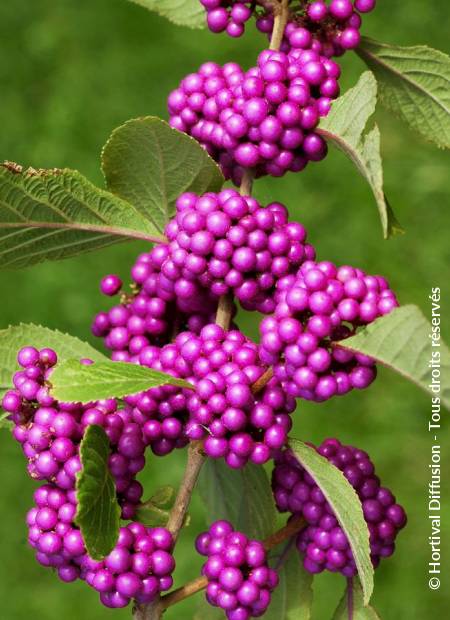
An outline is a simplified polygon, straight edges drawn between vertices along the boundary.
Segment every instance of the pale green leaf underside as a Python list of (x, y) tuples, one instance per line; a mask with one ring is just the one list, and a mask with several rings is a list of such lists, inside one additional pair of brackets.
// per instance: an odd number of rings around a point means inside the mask
[(71, 359), (57, 366), (51, 375), (52, 391), (53, 396), (58, 400), (66, 402), (88, 402), (110, 398), (120, 398), (147, 390), (153, 387), (169, 384), (189, 388), (193, 386), (189, 383), (165, 373), (132, 363), (122, 362), (102, 362), (89, 365), (82, 364), (77, 360)]
[(199, 492), (205, 504), (209, 522), (219, 519), (228, 519), (236, 529), (242, 531), (252, 538), (263, 539), (274, 531), (276, 523), (276, 513), (270, 483), (264, 469), (255, 465), (249, 464), (241, 470), (234, 470), (228, 467), (222, 460), (208, 459), (202, 470), (198, 484)]
[(342, 472), (314, 449), (297, 439), (289, 439), (289, 446), (300, 463), (315, 481), (325, 496), (348, 539), (354, 557), (364, 594), (364, 600), (367, 605), (373, 591), (373, 569), (370, 557), (369, 535), (368, 528), (363, 513), (361, 503), (354, 489), (344, 476)]
[(209, 191), (218, 191), (225, 181), (218, 166), (201, 146), (192, 138), (170, 127), (168, 123), (156, 117), (146, 117), (131, 120), (114, 130), (102, 152), (102, 167), (109, 190), (134, 205), (144, 217), (150, 220), (156, 229), (163, 231), (166, 224), (175, 212), (175, 202), (180, 194), (190, 191), (200, 194)]
[(93, 185), (78, 172), (69, 170), (21, 171), (20, 167), (8, 164), (0, 166), (0, 267), (19, 268), (47, 260), (58, 260), (68, 258), (131, 238), (159, 241), (162, 237), (156, 227), (129, 203)]
[(276, 553), (280, 552), (285, 556), (281, 558), (282, 562), (279, 566), (277, 554), (275, 554), (274, 561), (270, 563), (277, 571), (280, 579), (279, 584), (272, 594), (272, 601), (265, 615), (264, 616), (265, 620), (311, 620), (311, 610), (313, 599), (313, 592), (312, 587), (313, 575), (305, 570), (303, 567), (301, 558), (294, 542), (290, 540), (288, 549), (278, 548)]
[(75, 358), (79, 359), (88, 358), (97, 362), (108, 361), (107, 357), (88, 344), (71, 335), (33, 324), (21, 324), (0, 330), (0, 394), (12, 387), (12, 375), (18, 369), (17, 354), (20, 349), (26, 346), (33, 346), (38, 349), (49, 347), (56, 351), (59, 362)]
[(424, 46), (403, 47), (381, 43), (368, 38), (363, 38), (362, 43), (356, 51), (374, 73), (378, 81), (381, 102), (423, 137), (441, 147), (450, 148), (450, 57), (440, 51)]
[(116, 544), (119, 534), (120, 508), (117, 501), (114, 480), (108, 468), (108, 459), (110, 451), (108, 436), (100, 426), (92, 425), (87, 427), (80, 448), (80, 454), (82, 469), (78, 474), (76, 484), (78, 505), (75, 521), (80, 528), (88, 553), (92, 558), (99, 561), (109, 554)]
[[(430, 392), (429, 386), (432, 380), (429, 362), (433, 351), (440, 351), (440, 397), (445, 406), (450, 410), (450, 352), (442, 337), (439, 341), (440, 345), (432, 347), (432, 341), (430, 337), (432, 327), (419, 308), (413, 305), (407, 305), (396, 309), (389, 314), (378, 319), (352, 337), (341, 342), (342, 347), (368, 355), (394, 370), (426, 391)], [(430, 393), (437, 395), (434, 391)]]
[(319, 131), (326, 140), (332, 143), (340, 150), (353, 162), (357, 169), (370, 186), (376, 201), (381, 221), (384, 237), (386, 238), (403, 231), (396, 219), (384, 193), (382, 163), (380, 151), (380, 132), (376, 125), (366, 131), (368, 121), (375, 111), (377, 99), (377, 86), (375, 78), (371, 72), (364, 72), (355, 86), (334, 102), (329, 115), (322, 120), (319, 126)]
[(131, 0), (131, 1), (157, 13), (178, 25), (194, 28), (204, 28), (206, 21), (205, 10), (198, 0)]
[(349, 620), (350, 617), (353, 620), (380, 620), (380, 617), (372, 606), (364, 606), (363, 594), (360, 585), (356, 580), (352, 580), (349, 585), (350, 591), (347, 589), (342, 598), (333, 616), (332, 620)]

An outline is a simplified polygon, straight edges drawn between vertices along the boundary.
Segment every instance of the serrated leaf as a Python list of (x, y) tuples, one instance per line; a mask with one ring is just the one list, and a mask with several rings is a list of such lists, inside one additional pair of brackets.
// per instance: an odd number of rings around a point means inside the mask
[(312, 587), (313, 575), (304, 569), (300, 555), (292, 539), (284, 547), (281, 552), (281, 557), (276, 556), (271, 564), (277, 571), (280, 581), (273, 593), (270, 606), (264, 616), (265, 620), (311, 620), (313, 593)]
[(108, 468), (108, 459), (110, 451), (109, 441), (104, 429), (96, 425), (89, 425), (86, 430), (80, 446), (80, 456), (82, 468), (77, 475), (76, 487), (78, 504), (75, 522), (80, 528), (87, 551), (91, 558), (100, 561), (111, 552), (118, 540), (120, 519), (120, 509), (116, 496), (116, 490), (114, 480)]
[[(397, 372), (434, 396), (439, 396), (444, 405), (450, 410), (450, 351), (440, 336), (438, 345), (432, 346), (432, 327), (419, 308), (413, 305), (406, 305), (395, 309), (387, 315), (380, 318), (361, 330), (354, 336), (341, 342), (338, 346), (368, 355)], [(440, 370), (440, 392), (429, 389), (432, 379), (431, 374), (432, 370), (429, 365), (433, 354), (435, 363), (439, 356)]]
[(276, 512), (269, 480), (264, 469), (250, 463), (240, 470), (234, 470), (228, 467), (222, 460), (214, 459), (208, 459), (202, 469), (198, 484), (199, 493), (205, 503), (208, 522), (220, 519), (228, 519), (236, 529), (242, 531), (252, 538), (263, 539), (274, 531), (276, 524)]
[(204, 28), (206, 23), (205, 10), (198, 0), (130, 0), (168, 19), (178, 25), (194, 28)]
[(319, 126), (318, 131), (325, 139), (333, 144), (349, 158), (369, 184), (375, 198), (381, 221), (384, 238), (403, 232), (384, 193), (382, 163), (380, 151), (380, 132), (376, 125), (366, 132), (368, 121), (375, 111), (377, 99), (377, 86), (375, 78), (371, 72), (364, 72), (356, 85), (333, 103), (332, 109), (327, 117), (323, 118)]
[(0, 267), (20, 268), (47, 260), (58, 260), (68, 258), (131, 238), (152, 241), (162, 241), (161, 236), (155, 226), (130, 204), (108, 192), (97, 188), (78, 172), (70, 170), (31, 170), (23, 171), (21, 167), (10, 163), (0, 164)]
[(132, 363), (124, 362), (102, 362), (89, 365), (81, 364), (79, 360), (71, 359), (55, 367), (50, 377), (52, 395), (58, 400), (66, 402), (88, 402), (111, 398), (120, 398), (131, 395), (162, 385), (173, 385), (188, 388), (194, 387), (189, 383), (165, 373)]
[(332, 620), (380, 620), (380, 617), (372, 606), (364, 606), (363, 595), (360, 584), (355, 580), (349, 580), (347, 588), (333, 616)]
[(354, 489), (347, 480), (341, 471), (313, 449), (302, 441), (295, 439), (289, 439), (289, 446), (297, 459), (318, 485), (332, 509), (349, 542), (358, 571), (358, 575), (364, 592), (364, 603), (368, 603), (373, 591), (373, 568), (370, 557), (369, 532), (363, 513), (361, 503)]
[(189, 191), (200, 193), (219, 190), (225, 181), (218, 166), (196, 140), (170, 127), (168, 123), (156, 117), (149, 117), (134, 119), (115, 129), (102, 151), (102, 167), (108, 189), (115, 194), (133, 204), (145, 218), (149, 219), (157, 230), (163, 231), (166, 224), (175, 211), (175, 201), (180, 194)]
[(12, 388), (12, 376), (19, 367), (17, 361), (17, 354), (20, 349), (26, 346), (33, 346), (39, 349), (48, 347), (53, 349), (57, 352), (59, 362), (74, 358), (80, 359), (89, 358), (96, 362), (108, 361), (107, 357), (88, 344), (71, 335), (33, 324), (20, 324), (0, 330), (0, 397), (7, 390)]
[(404, 47), (386, 44), (364, 37), (356, 51), (374, 73), (379, 83), (380, 101), (384, 105), (423, 137), (441, 147), (450, 148), (450, 57), (442, 52), (425, 46)]

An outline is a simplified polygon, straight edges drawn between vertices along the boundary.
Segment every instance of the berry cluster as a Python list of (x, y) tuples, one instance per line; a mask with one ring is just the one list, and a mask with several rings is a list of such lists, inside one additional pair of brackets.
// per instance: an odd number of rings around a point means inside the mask
[(203, 64), (197, 73), (193, 73), (184, 78), (179, 87), (169, 95), (168, 104), (171, 125), (195, 138), (219, 163), (225, 176), (239, 185), (245, 168), (254, 169), (256, 178), (263, 175), (282, 176), (288, 171), (302, 171), (309, 161), (321, 161), (327, 154), (327, 144), (315, 130), (321, 117), (328, 114), (331, 103), (339, 94), (340, 67), (336, 62), (307, 47), (305, 49), (297, 49), (288, 54), (267, 49), (260, 53), (257, 66), (245, 72), (235, 63), (228, 63), (222, 67), (212, 62)]
[(252, 1), (220, 0), (200, 0), (207, 13), (207, 24), (209, 29), (215, 33), (220, 33), (225, 31), (230, 36), (236, 38), (241, 36), (245, 30), (245, 24), (252, 16)]
[(35, 505), (27, 514), (28, 540), (30, 544), (36, 551), (36, 559), (42, 566), (55, 568), (60, 579), (65, 582), (72, 582), (78, 578), (86, 582), (100, 594), (100, 600), (105, 606), (113, 608), (125, 607), (133, 599), (140, 603), (150, 603), (158, 594), (171, 588), (173, 581), (171, 575), (175, 567), (175, 562), (171, 554), (173, 540), (169, 531), (163, 528), (146, 528), (142, 524), (134, 522), (120, 529), (117, 545), (103, 561), (95, 561), (87, 554), (81, 533), (74, 523), (77, 506), (75, 490), (65, 491), (54, 485), (47, 484), (38, 488), (34, 493)]
[(79, 445), (87, 426), (95, 424), (103, 427), (109, 439), (111, 447), (109, 466), (114, 477), (123, 518), (128, 519), (133, 517), (143, 491), (141, 484), (134, 477), (145, 465), (145, 445), (141, 427), (134, 423), (129, 412), (117, 410), (116, 400), (107, 400), (87, 404), (58, 402), (49, 394), (48, 379), (57, 361), (56, 353), (51, 349), (38, 350), (32, 347), (25, 347), (19, 351), (18, 360), (23, 369), (16, 372), (13, 379), (15, 390), (8, 391), (3, 398), (2, 407), (10, 413), (15, 426), (12, 434), (21, 445), (28, 462), (28, 472), (33, 479), (44, 480), (57, 485), (59, 489), (70, 491), (75, 488), (76, 475), (80, 470)]
[[(298, 534), (297, 547), (304, 556), (304, 566), (310, 573), (319, 573), (326, 569), (335, 572), (340, 572), (347, 577), (354, 577), (357, 572), (352, 552), (345, 534), (339, 525), (332, 509), (318, 486), (289, 451), (285, 450), (277, 455), (272, 477), (272, 485), (275, 499), (279, 511), (301, 515), (308, 525)], [(375, 474), (375, 468), (367, 453), (352, 446), (344, 446), (336, 439), (327, 439), (317, 448), (317, 452), (342, 471), (347, 480), (355, 489), (362, 503), (363, 514), (369, 528), (372, 563), (377, 567), (381, 558), (391, 556), (395, 549), (395, 539), (398, 533), (406, 524), (406, 516), (403, 508), (395, 502), (395, 497), (388, 489), (380, 486), (380, 480)]]
[[(314, 40), (318, 51), (328, 57), (341, 55), (346, 51), (356, 48), (359, 44), (361, 39), (360, 30), (362, 23), (361, 14), (369, 13), (375, 8), (376, 0), (332, 0), (328, 3), (324, 0), (303, 1), (299, 9), (291, 8), (288, 23), (286, 28), (281, 50), (286, 52), (303, 46), (304, 37)], [(254, 14), (256, 18), (256, 26), (258, 30), (271, 36), (274, 24), (274, 18), (273, 13), (269, 5), (265, 4), (256, 12), (255, 3), (230, 0), (200, 0), (207, 13), (207, 26), (213, 33), (220, 33), (226, 31), (229, 36), (239, 37), (245, 32), (245, 24)]]
[(174, 448), (185, 445), (188, 440), (204, 440), (204, 452), (212, 458), (223, 458), (231, 468), (241, 468), (249, 461), (261, 465), (270, 459), (274, 451), (284, 445), (292, 423), (289, 415), (295, 408), (295, 400), (284, 393), (277, 378), (273, 378), (257, 393), (252, 392), (252, 387), (266, 370), (259, 360), (258, 347), (237, 330), (225, 331), (215, 323), (204, 327), (197, 337), (190, 332), (181, 332), (173, 343), (162, 348), (159, 353), (155, 348), (153, 361), (149, 364), (154, 368), (189, 381), (195, 386), (195, 391), (173, 387), (153, 388), (145, 393), (125, 398), (133, 419), (142, 424), (144, 438), (156, 454), (166, 454)]
[(350, 336), (361, 326), (369, 324), (377, 318), (392, 311), (398, 303), (386, 280), (379, 276), (371, 276), (358, 269), (348, 266), (336, 267), (333, 263), (326, 261), (321, 262), (307, 261), (301, 266), (297, 276), (288, 276), (278, 283), (277, 305), (273, 316), (264, 318), (260, 325), (261, 337), (261, 358), (263, 362), (274, 365), (275, 374), (283, 383), (284, 387), (289, 394), (309, 400), (324, 401), (335, 395), (342, 395), (354, 388), (362, 389), (370, 385), (376, 375), (374, 361), (369, 357), (344, 350), (335, 345), (340, 341)]
[[(313, 49), (330, 58), (334, 56), (342, 56), (346, 51), (357, 48), (361, 40), (360, 30), (362, 23), (361, 13), (369, 13), (375, 8), (376, 0), (332, 0), (328, 5), (322, 0), (313, 0), (307, 7), (302, 15), (293, 15), (286, 27), (280, 50), (286, 52), (303, 47), (305, 38), (313, 38)], [(271, 37), (274, 23), (273, 15), (266, 14), (259, 17), (256, 22), (257, 29)]]
[(175, 218), (170, 221), (166, 228), (166, 235), (169, 240), (169, 257), (162, 266), (162, 272), (173, 279), (175, 287), (182, 277), (208, 290), (217, 297), (231, 293), (238, 299), (243, 307), (249, 310), (257, 310), (266, 314), (275, 311), (274, 295), (277, 281), (281, 278), (295, 273), (304, 261), (315, 257), (314, 247), (306, 243), (306, 230), (300, 223), (288, 221), (288, 211), (281, 203), (271, 203), (265, 209), (252, 197), (239, 195), (236, 190), (226, 189), (218, 194), (209, 193), (201, 196), (191, 193), (182, 194), (176, 202), (177, 212)]
[[(99, 312), (92, 323), (92, 331), (95, 336), (103, 338), (105, 346), (112, 351), (112, 360), (117, 361), (136, 362), (146, 365), (147, 348), (152, 345), (161, 346), (171, 341), (175, 324), (197, 333), (207, 323), (213, 320), (218, 302), (201, 287), (197, 286), (193, 295), (191, 282), (180, 276), (175, 283), (171, 273), (167, 269), (168, 277), (162, 271), (162, 266), (169, 256), (169, 246), (162, 243), (154, 246), (149, 252), (139, 255), (131, 270), (133, 294), (129, 298), (124, 295), (121, 303), (112, 307), (108, 312)], [(108, 275), (103, 278), (100, 287), (103, 294), (110, 296), (117, 294), (123, 285), (117, 275)]]
[(263, 615), (271, 601), (271, 593), (278, 583), (278, 574), (268, 566), (265, 548), (261, 542), (248, 539), (243, 533), (235, 531), (232, 525), (227, 521), (220, 520), (213, 523), (207, 532), (200, 534), (196, 541), (196, 549), (200, 554), (208, 557), (201, 572), (208, 580), (206, 596), (209, 603), (224, 610), (228, 620), (247, 620), (251, 617), (257, 617)]

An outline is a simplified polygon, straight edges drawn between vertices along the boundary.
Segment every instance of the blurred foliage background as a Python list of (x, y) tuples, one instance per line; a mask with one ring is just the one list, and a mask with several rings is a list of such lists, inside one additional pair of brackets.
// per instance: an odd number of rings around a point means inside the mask
[[(125, 0), (57, 0), (35, 0), (31, 3), (17, 1), (0, 3), (0, 113), (3, 128), (0, 134), (0, 157), (39, 167), (72, 167), (102, 185), (98, 154), (112, 129), (130, 118), (150, 114), (166, 117), (165, 96), (183, 77), (209, 58), (220, 63), (233, 59), (248, 67), (265, 43), (252, 27), (242, 40), (179, 28)], [(376, 114), (381, 129), (387, 194), (407, 234), (383, 242), (375, 204), (366, 184), (342, 155), (333, 151), (321, 166), (310, 166), (306, 173), (257, 182), (255, 192), (262, 201), (280, 200), (288, 204), (292, 214), (306, 225), (320, 257), (388, 276), (402, 303), (416, 303), (429, 315), (431, 286), (441, 286), (445, 312), (450, 296), (448, 183), (450, 156), (417, 138), (381, 109)], [(384, 484), (392, 487), (409, 514), (409, 526), (399, 537), (397, 553), (377, 570), (374, 604), (384, 620), (447, 618), (449, 605), (448, 570), (443, 573), (441, 591), (429, 591), (427, 577), (429, 522), (427, 516), (427, 490), (431, 444), (428, 428), (430, 397), (386, 370), (381, 370), (378, 381), (365, 393), (354, 393), (320, 406), (301, 402), (296, 414), (295, 435), (316, 442), (332, 435), (370, 451)], [(24, 512), (30, 507), (33, 485), (27, 477), (20, 448), (3, 431), (0, 438), (1, 506), (0, 616), (8, 620), (57, 620), (130, 618), (130, 609), (112, 612), (99, 606), (96, 594), (83, 583), (64, 585), (48, 570), (37, 565), (26, 543)], [(89, 326), (95, 312), (108, 306), (97, 288), (103, 274), (118, 271), (126, 280), (129, 267), (143, 245), (129, 243), (60, 263), (46, 263), (22, 272), (1, 272), (0, 326), (22, 321), (40, 323), (91, 340)], [(377, 10), (365, 19), (364, 33), (383, 41), (405, 45), (426, 44), (448, 52), (450, 13), (446, 0), (411, 0), (407, 3), (380, 1)], [(206, 524), (200, 501), (193, 500), (191, 526), (183, 533), (177, 559), (177, 584), (196, 576), (200, 562), (192, 552), (193, 536)], [(149, 493), (160, 484), (175, 484), (181, 475), (185, 455), (179, 452), (163, 461), (151, 457), (143, 478)], [(329, 619), (345, 585), (341, 577), (327, 574), (316, 579), (315, 619)], [(364, 67), (357, 57), (349, 53), (343, 60), (343, 90), (352, 85)], [(196, 603), (193, 599), (167, 613), (168, 619), (193, 618)], [(242, 317), (242, 327), (256, 338), (257, 320), (253, 317)], [(447, 523), (442, 552), (443, 560), (450, 558), (450, 537)], [(448, 439), (448, 423), (444, 418), (440, 440)], [(449, 497), (444, 498), (443, 516), (449, 517)], [(449, 471), (449, 459), (444, 450), (443, 472)], [(450, 341), (450, 325), (444, 325), (444, 336)]]

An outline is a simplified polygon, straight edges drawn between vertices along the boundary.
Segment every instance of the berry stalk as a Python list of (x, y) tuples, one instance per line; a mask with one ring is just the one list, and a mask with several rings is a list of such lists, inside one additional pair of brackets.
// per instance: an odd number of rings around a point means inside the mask
[(274, 14), (274, 26), (270, 42), (269, 49), (272, 50), (279, 51), (282, 43), (289, 14), (289, 0), (279, 0), (273, 8)]
[[(205, 589), (208, 584), (208, 579), (205, 575), (190, 582), (166, 595), (161, 598), (161, 607), (164, 610)], [(269, 551), (296, 535), (306, 524), (305, 520), (299, 516), (293, 518), (282, 528), (272, 534), (263, 541), (263, 545), (266, 551)]]

